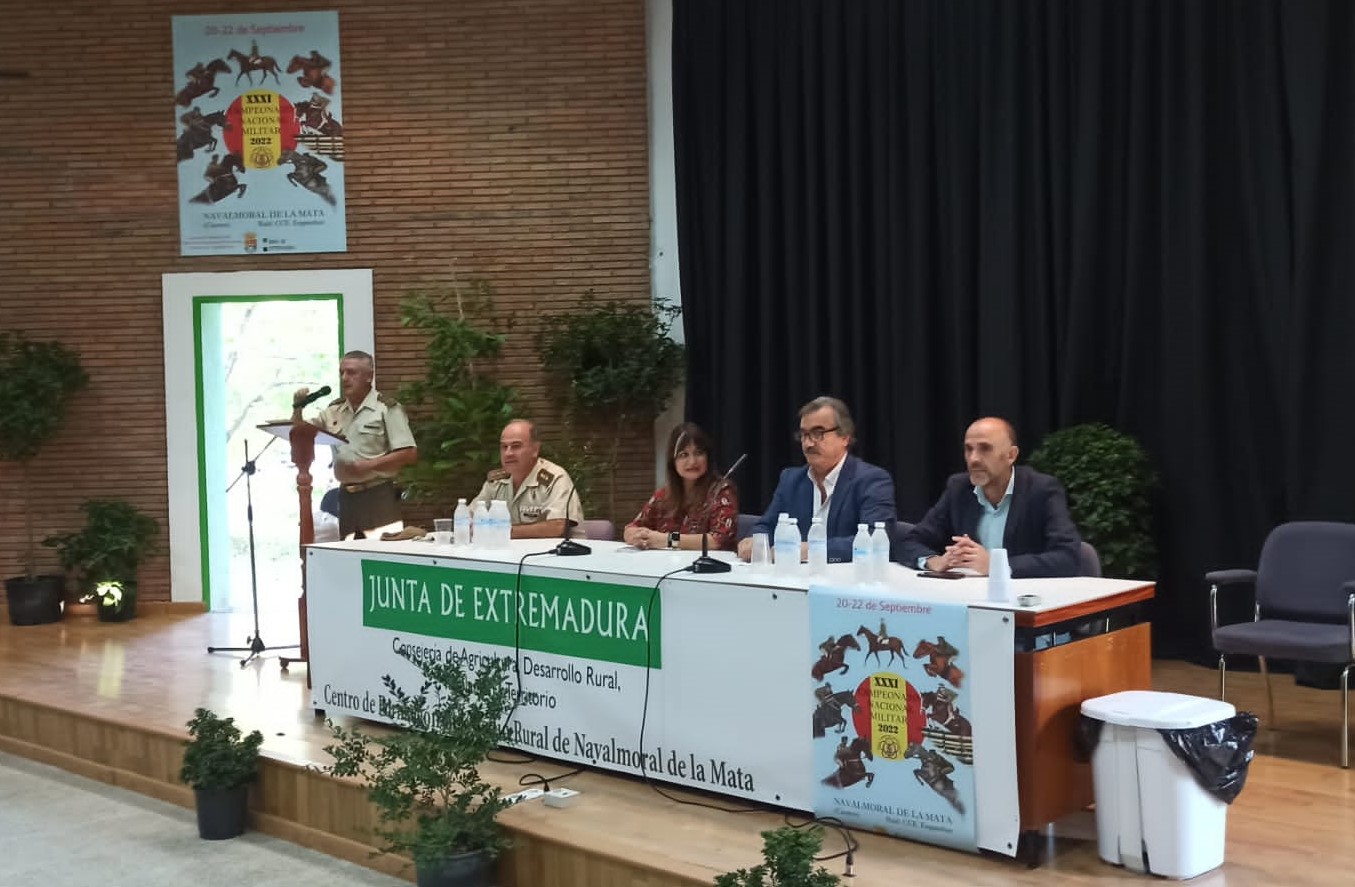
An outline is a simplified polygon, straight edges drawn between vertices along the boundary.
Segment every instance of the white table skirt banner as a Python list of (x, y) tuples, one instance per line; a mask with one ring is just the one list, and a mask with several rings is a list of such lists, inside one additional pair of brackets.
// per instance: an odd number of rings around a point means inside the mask
[[(508, 722), (509, 746), (532, 752), (804, 810), (811, 804), (807, 743), (775, 741), (796, 732), (804, 711), (801, 685), (787, 677), (802, 670), (807, 651), (789, 639), (803, 637), (805, 594), (669, 578), (656, 593), (654, 578), (605, 571), (557, 568), (528, 559), (515, 597), (516, 563), (386, 555), (315, 547), (308, 550), (308, 613), (314, 708), (390, 723), (382, 676), (389, 674), (406, 689), (417, 687), (418, 671), (401, 653), (475, 666), (483, 656), (518, 656), (521, 686), (518, 705)], [(750, 631), (767, 638), (786, 638), (761, 657), (748, 644)]]
[(965, 713), (972, 710), (970, 685), (977, 677), (969, 668), (969, 607), (962, 604), (910, 601), (872, 586), (834, 587), (811, 585), (809, 592), (809, 642), (815, 650), (806, 700), (812, 712), (815, 815), (836, 817), (848, 825), (970, 851), (977, 851), (973, 731)]

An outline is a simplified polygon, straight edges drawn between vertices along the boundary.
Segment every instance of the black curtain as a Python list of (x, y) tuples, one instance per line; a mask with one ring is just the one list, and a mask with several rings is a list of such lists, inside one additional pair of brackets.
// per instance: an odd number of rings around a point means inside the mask
[(753, 452), (740, 483), (746, 512), (764, 508), (779, 468), (801, 461), (791, 436), (798, 405), (823, 392), (844, 397), (857, 416), (860, 454), (894, 472), (901, 519), (917, 520), (960, 464), (962, 430), (976, 416), (998, 413), (1015, 421), (1028, 453), (1047, 431), (1082, 421), (1104, 421), (1143, 441), (1162, 477), (1157, 530), (1162, 562), (1154, 622), (1161, 652), (1202, 656), (1208, 650), (1205, 569), (1254, 565), (1267, 529), (1286, 519), (1355, 519), (1350, 386), (1355, 364), (1355, 4), (1343, 2), (1156, 0), (933, 0), (674, 0), (673, 64), (680, 268), (689, 357), (688, 416), (715, 434), (723, 453)]

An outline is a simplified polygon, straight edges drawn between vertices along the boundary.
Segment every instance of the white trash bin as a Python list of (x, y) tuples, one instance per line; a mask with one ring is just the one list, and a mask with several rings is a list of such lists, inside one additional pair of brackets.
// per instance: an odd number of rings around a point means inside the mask
[(1157, 731), (1199, 727), (1234, 717), (1235, 707), (1223, 701), (1180, 694), (1149, 691), (1126, 691), (1083, 701), (1081, 713), (1104, 723), (1092, 759), (1099, 855), (1104, 861), (1140, 872), (1180, 879), (1192, 878), (1223, 864), (1227, 805), (1200, 786), (1189, 767), (1179, 759)]

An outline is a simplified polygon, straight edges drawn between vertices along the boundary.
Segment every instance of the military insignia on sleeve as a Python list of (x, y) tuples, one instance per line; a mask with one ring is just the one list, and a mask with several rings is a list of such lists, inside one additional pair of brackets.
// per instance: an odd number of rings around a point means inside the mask
[(510, 473), (505, 469), (501, 468), (496, 468), (487, 472), (487, 481), (492, 482), (500, 482), (510, 477)]
[(329, 402), (328, 406), (338, 406), (344, 402), (344, 398), (341, 396)]
[(542, 468), (537, 475), (537, 482), (541, 485), (548, 485), (555, 479), (555, 475), (546, 469)]
[(395, 407), (400, 405), (398, 401), (388, 397), (383, 393), (378, 393), (378, 401), (382, 404), (388, 407)]

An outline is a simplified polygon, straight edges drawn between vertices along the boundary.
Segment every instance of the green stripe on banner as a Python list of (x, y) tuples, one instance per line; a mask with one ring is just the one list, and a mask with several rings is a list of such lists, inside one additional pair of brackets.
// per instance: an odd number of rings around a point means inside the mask
[(520, 595), (514, 599), (515, 574), (368, 560), (362, 560), (364, 626), (513, 648), (515, 643), (523, 649), (628, 665), (661, 667), (661, 600), (647, 588), (523, 574)]

